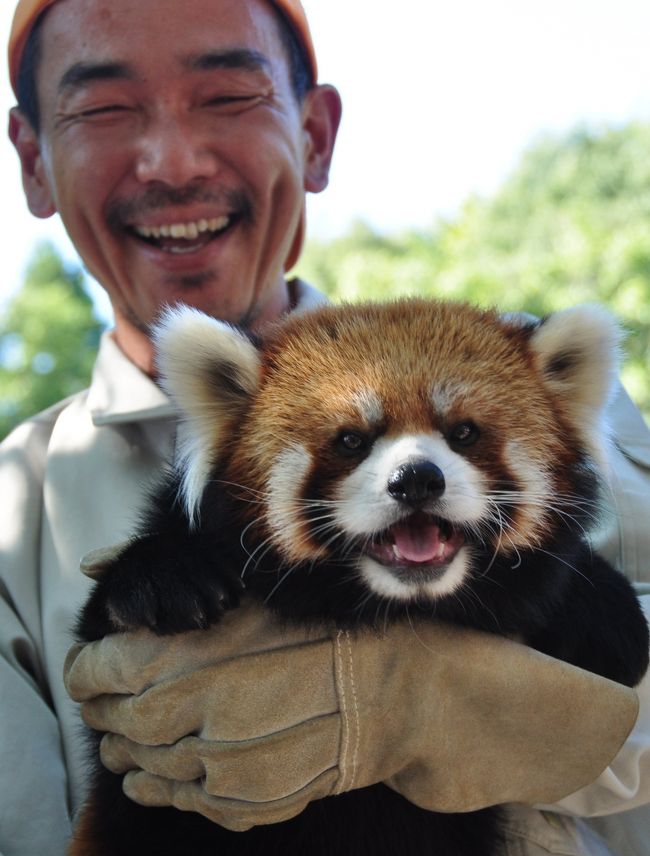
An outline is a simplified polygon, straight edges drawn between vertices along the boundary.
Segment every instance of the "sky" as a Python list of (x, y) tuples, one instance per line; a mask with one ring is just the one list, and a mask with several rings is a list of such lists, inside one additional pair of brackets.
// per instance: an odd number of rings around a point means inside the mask
[[(303, 0), (313, 30), (322, 81), (336, 84), (343, 98), (344, 113), (328, 190), (308, 201), (308, 235), (326, 239), (342, 233), (358, 218), (385, 232), (428, 227), (441, 217), (453, 217), (470, 194), (491, 194), (517, 163), (522, 151), (543, 133), (561, 133), (577, 126), (616, 126), (634, 119), (650, 121), (650, 0), (398, 0)], [(39, 222), (29, 215), (22, 194), (16, 155), (6, 137), (0, 140), (0, 225), (3, 271), (0, 281), (0, 308), (20, 282), (35, 241), (52, 240), (69, 259), (77, 259), (57, 218)], [(0, 0), (0, 42), (6, 44), (14, 0)], [(0, 111), (5, 113), (14, 102), (5, 74), (0, 81)]]

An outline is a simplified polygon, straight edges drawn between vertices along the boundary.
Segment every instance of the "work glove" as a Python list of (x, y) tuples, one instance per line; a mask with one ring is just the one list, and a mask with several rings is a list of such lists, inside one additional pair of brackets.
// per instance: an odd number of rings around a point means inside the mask
[(71, 648), (65, 666), (65, 683), (88, 725), (102, 732), (101, 759), (110, 770), (124, 775), (124, 792), (137, 803), (195, 811), (234, 831), (295, 817), (312, 800), (383, 781), (417, 805), (431, 810), (461, 812), (507, 802), (552, 803), (593, 781), (614, 757), (636, 720), (638, 702), (634, 691), (553, 659), (504, 638), (434, 622), (399, 623), (379, 632), (310, 630), (280, 624), (265, 607), (246, 601), (210, 630), (161, 637), (142, 629)]

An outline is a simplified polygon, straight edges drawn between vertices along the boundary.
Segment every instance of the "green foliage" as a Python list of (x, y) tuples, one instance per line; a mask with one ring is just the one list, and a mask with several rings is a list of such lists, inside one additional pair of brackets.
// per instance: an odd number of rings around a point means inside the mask
[(10, 302), (0, 325), (0, 437), (4, 436), (18, 422), (88, 385), (102, 326), (94, 316), (91, 298), (83, 290), (83, 275), (80, 269), (67, 268), (53, 247), (46, 244), (37, 248), (22, 288)]
[(347, 236), (327, 244), (310, 244), (298, 272), (336, 299), (377, 299), (405, 294), (422, 294), (497, 306), (504, 310), (525, 310), (539, 315), (581, 302), (600, 302), (610, 307), (628, 331), (623, 381), (646, 414), (650, 409), (650, 125), (636, 124), (597, 132), (579, 129), (562, 138), (543, 138), (525, 154), (517, 170), (491, 199), (470, 198), (455, 221), (437, 224), (428, 234), (416, 233), (384, 238), (358, 223)]

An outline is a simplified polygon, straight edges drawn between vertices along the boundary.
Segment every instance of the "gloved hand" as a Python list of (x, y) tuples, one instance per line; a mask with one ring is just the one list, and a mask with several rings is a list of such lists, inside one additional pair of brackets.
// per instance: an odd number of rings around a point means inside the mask
[(310, 800), (383, 781), (418, 805), (434, 810), (466, 811), (504, 802), (551, 803), (592, 781), (609, 764), (634, 724), (638, 707), (635, 692), (547, 657), (506, 639), (436, 623), (398, 624), (381, 634), (313, 631), (281, 627), (264, 608), (246, 602), (211, 630), (164, 637), (140, 630), (72, 648), (65, 666), (65, 683), (72, 698), (82, 703), (82, 717), (91, 727), (107, 732), (101, 743), (101, 760), (113, 771), (125, 774), (124, 791), (139, 804), (194, 810), (235, 831), (287, 819), (299, 813)]

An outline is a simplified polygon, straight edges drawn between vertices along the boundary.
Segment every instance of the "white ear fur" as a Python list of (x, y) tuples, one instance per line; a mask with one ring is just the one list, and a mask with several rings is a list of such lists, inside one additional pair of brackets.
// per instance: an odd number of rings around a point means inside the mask
[(181, 476), (182, 500), (191, 523), (196, 522), (201, 499), (207, 480), (222, 448), (224, 427), (234, 418), (259, 387), (260, 361), (256, 347), (238, 330), (195, 309), (180, 305), (166, 309), (153, 334), (161, 383), (181, 411), (182, 419), (179, 429), (175, 464)]
[(606, 468), (606, 447), (609, 435), (605, 415), (616, 381), (619, 363), (622, 331), (615, 319), (599, 305), (583, 305), (552, 314), (541, 323), (532, 334), (531, 344), (547, 386), (562, 399), (566, 412), (591, 453), (602, 467)]

